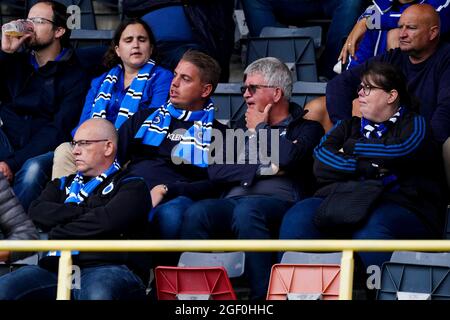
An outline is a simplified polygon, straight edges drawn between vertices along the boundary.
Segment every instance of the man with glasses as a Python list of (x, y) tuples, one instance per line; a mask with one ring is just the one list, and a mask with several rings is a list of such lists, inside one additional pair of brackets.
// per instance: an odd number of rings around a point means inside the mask
[[(269, 239), (277, 237), (280, 223), (285, 212), (293, 203), (310, 195), (314, 184), (312, 173), (312, 150), (319, 142), (324, 132), (319, 123), (303, 119), (304, 111), (297, 105), (289, 101), (292, 93), (292, 76), (287, 66), (276, 58), (263, 58), (254, 62), (247, 67), (244, 73), (244, 84), (241, 89), (247, 106), (245, 117), (247, 130), (244, 146), (237, 146), (234, 154), (229, 145), (224, 144), (223, 155), (237, 154), (237, 158), (210, 165), (208, 169), (210, 179), (214, 182), (224, 184), (227, 188), (222, 199), (210, 199), (197, 202), (186, 211), (183, 222), (182, 239), (201, 239), (231, 237), (242, 239)], [(246, 257), (246, 269), (249, 279), (252, 299), (265, 299), (271, 266), (275, 260), (273, 253), (259, 253), (247, 252)], [(264, 155), (270, 155), (268, 160)]]
[[(146, 222), (151, 202), (149, 192), (143, 179), (135, 177), (122, 170), (115, 160), (116, 156), (118, 138), (115, 126), (105, 119), (89, 119), (79, 127), (72, 142), (74, 156), (76, 160), (77, 174), (54, 180), (48, 184), (38, 199), (31, 204), (29, 214), (37, 226), (48, 232), (49, 239), (54, 240), (72, 239), (77, 240), (106, 239), (142, 239), (145, 235)], [(100, 300), (141, 299), (145, 297), (145, 283), (147, 283), (149, 266), (146, 254), (114, 253), (71, 252), (74, 265), (80, 268), (79, 278), (74, 281), (80, 286), (72, 288), (72, 297), (77, 300)], [(57, 269), (60, 252), (49, 252), (40, 259), (38, 266), (26, 266), (0, 278), (0, 300), (34, 299), (47, 300), (56, 299)]]
[(88, 78), (82, 69), (69, 44), (70, 32), (66, 24), (68, 16), (64, 4), (52, 1), (40, 1), (30, 8), (27, 19), (33, 26), (33, 30), (20, 36), (13, 36), (2, 33), (0, 57), (0, 69), (2, 73), (0, 80), (0, 116), (2, 125), (0, 129), (0, 170), (13, 185), (14, 191), (26, 210), (31, 202), (40, 194), (51, 173), (52, 157), (48, 152), (54, 150), (60, 143), (70, 140), (70, 131), (77, 124), (88, 85)]

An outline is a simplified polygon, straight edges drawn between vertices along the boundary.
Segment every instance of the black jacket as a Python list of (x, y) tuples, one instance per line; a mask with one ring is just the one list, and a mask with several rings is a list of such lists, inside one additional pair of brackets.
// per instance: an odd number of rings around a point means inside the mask
[(2, 75), (0, 79), (0, 116), (3, 122), (2, 128), (11, 143), (14, 152), (1, 161), (5, 161), (14, 173), (18, 171), (25, 161), (33, 157), (53, 150), (60, 144), (71, 139), (70, 132), (75, 127), (80, 116), (82, 106), (89, 84), (89, 79), (81, 68), (77, 59), (73, 54), (73, 50), (69, 49), (59, 61), (51, 61), (37, 70), (31, 65), (29, 54), (25, 53), (6, 54), (0, 50), (0, 71)]
[[(64, 181), (56, 179), (48, 183), (46, 187), (38, 199), (32, 202), (29, 209), (29, 214), (32, 219), (44, 232), (48, 232), (50, 240), (111, 240), (146, 239), (147, 218), (151, 207), (150, 193), (144, 181), (140, 178), (129, 176), (124, 172), (120, 172), (108, 178), (94, 190), (94, 191), (82, 204), (64, 203), (67, 197), (67, 191), (75, 175), (68, 176)], [(82, 267), (109, 264), (125, 264), (144, 279), (146, 279), (149, 264), (147, 260), (148, 253), (107, 253), (81, 252), (73, 257), (74, 263)], [(43, 257), (40, 262), (41, 266), (52, 269), (56, 267), (54, 257)]]
[[(280, 135), (279, 142), (279, 150), (272, 149), (269, 132), (267, 135), (268, 139), (267, 144), (269, 153), (279, 152), (279, 163), (280, 171), (285, 171), (286, 175), (292, 178), (298, 185), (302, 198), (312, 194), (315, 185), (312, 173), (312, 166), (313, 162), (312, 153), (314, 148), (319, 142), (324, 133), (322, 126), (316, 121), (307, 120), (303, 118), (304, 112), (296, 103), (290, 103), (290, 113), (293, 118), (287, 127), (286, 132)], [(257, 174), (260, 164), (224, 164), (212, 164), (208, 169), (209, 176), (211, 180), (217, 183), (224, 183), (230, 186), (239, 185), (245, 188), (252, 186), (253, 182), (258, 178)], [(265, 123), (261, 123), (256, 127), (256, 131), (265, 130), (278, 129), (278, 126), (270, 126)], [(224, 149), (223, 154), (227, 155), (226, 145), (224, 143)], [(236, 149), (234, 154), (239, 154)]]
[(407, 112), (379, 139), (369, 139), (362, 137), (360, 132), (361, 124), (361, 119), (355, 116), (351, 119), (338, 122), (333, 129), (329, 131), (314, 152), (314, 170), (318, 183), (325, 186), (338, 181), (366, 179), (381, 179), (386, 176), (395, 175), (397, 179), (382, 196), (382, 201), (392, 201), (417, 213), (422, 220), (438, 235), (442, 234), (446, 190), (442, 163), (441, 148), (431, 137), (430, 131), (424, 118), (412, 112)]

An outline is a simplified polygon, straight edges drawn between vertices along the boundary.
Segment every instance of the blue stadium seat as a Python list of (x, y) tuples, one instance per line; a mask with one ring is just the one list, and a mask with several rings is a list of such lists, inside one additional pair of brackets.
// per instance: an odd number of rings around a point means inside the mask
[(271, 27), (269, 26), (262, 29), (260, 34), (260, 38), (275, 37), (280, 38), (299, 37), (309, 37), (313, 39), (315, 48), (320, 48), (322, 41), (322, 29), (320, 26), (316, 26), (297, 28), (291, 28)]
[(273, 37), (267, 38), (249, 38), (248, 41), (246, 65), (248, 65), (255, 60), (266, 57), (275, 57), (287, 64), (294, 64), (294, 72), (297, 81), (311, 81), (313, 82), (318, 80), (316, 62), (316, 58), (314, 45), (314, 41), (309, 37), (293, 37), (285, 38)]
[(394, 252), (389, 262), (384, 263), (382, 268), (380, 288), (377, 293), (377, 300), (450, 300), (450, 253), (434, 253), (412, 252)]

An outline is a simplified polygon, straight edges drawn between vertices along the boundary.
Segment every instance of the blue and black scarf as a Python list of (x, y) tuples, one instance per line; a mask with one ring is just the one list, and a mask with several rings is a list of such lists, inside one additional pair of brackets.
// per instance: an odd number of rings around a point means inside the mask
[(69, 193), (64, 203), (74, 203), (79, 204), (83, 202), (95, 189), (111, 175), (120, 170), (120, 165), (115, 161), (108, 169), (98, 176), (92, 179), (84, 185), (84, 179), (82, 174), (78, 171), (69, 188)]
[(154, 146), (159, 146), (168, 133), (172, 117), (183, 121), (192, 121), (195, 123), (185, 133), (180, 141), (173, 151), (172, 155), (184, 159), (189, 163), (201, 167), (208, 167), (208, 158), (209, 148), (211, 141), (212, 124), (214, 119), (214, 105), (210, 99), (203, 109), (198, 111), (190, 111), (177, 108), (169, 102), (166, 105), (159, 108), (146, 119), (134, 137), (142, 140), (143, 144)]
[[(149, 82), (152, 77), (152, 71), (155, 65), (154, 61), (150, 60), (143, 66), (142, 66), (137, 75), (133, 80), (128, 89), (121, 103), (120, 108), (115, 122), (115, 126), (117, 129), (129, 118), (136, 112), (138, 111), (139, 104)], [(119, 64), (111, 69), (100, 86), (99, 91), (93, 103), (91, 114), (91, 118), (106, 118), (108, 108), (110, 106), (113, 89), (117, 82), (121, 73), (123, 72), (123, 67)]]
[(401, 106), (396, 113), (387, 120), (381, 123), (376, 123), (363, 117), (361, 119), (361, 134), (366, 138), (381, 138), (388, 130), (392, 125), (394, 125), (403, 114), (405, 109)]

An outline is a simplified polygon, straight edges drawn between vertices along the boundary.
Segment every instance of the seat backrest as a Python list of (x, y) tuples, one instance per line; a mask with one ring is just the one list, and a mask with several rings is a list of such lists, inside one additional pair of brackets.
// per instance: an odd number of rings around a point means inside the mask
[(155, 272), (157, 295), (158, 300), (236, 300), (236, 296), (233, 289), (224, 267), (205, 267), (201, 268), (191, 267), (156, 267)]
[(261, 38), (272, 37), (286, 38), (287, 37), (296, 37), (300, 36), (305, 37), (309, 37), (313, 39), (315, 48), (319, 48), (321, 46), (322, 38), (322, 29), (320, 26), (316, 26), (296, 28), (285, 28), (266, 26), (261, 31), (260, 36)]
[(89, 47), (78, 48), (74, 50), (80, 63), (82, 67), (89, 75), (92, 79), (100, 75), (107, 70), (102, 63), (102, 59), (105, 53), (106, 53), (107, 47), (103, 46), (93, 46)]
[(246, 65), (248, 65), (255, 60), (266, 57), (275, 57), (287, 64), (294, 63), (295, 67), (296, 80), (301, 81), (318, 81), (314, 43), (311, 37), (290, 37), (286, 38), (270, 37), (265, 38), (249, 38), (248, 41)]
[(298, 81), (294, 83), (292, 92), (291, 101), (296, 103), (303, 108), (308, 102), (318, 97), (325, 95), (326, 89), (326, 83), (322, 82), (314, 82)]
[(216, 112), (215, 115), (216, 119), (224, 124), (228, 125), (232, 128), (240, 127), (243, 123), (243, 118), (245, 114), (246, 110), (246, 105), (241, 92), (240, 91), (241, 83), (219, 83), (212, 97), (216, 108)]
[(267, 296), (267, 300), (337, 300), (339, 296), (340, 270), (340, 266), (331, 264), (275, 264), (272, 268)]
[(227, 272), (229, 278), (238, 277), (243, 274), (245, 265), (245, 252), (234, 252), (212, 253), (190, 252), (183, 252), (180, 257), (178, 264), (179, 267), (224, 267)]
[(414, 264), (428, 266), (437, 266), (450, 267), (450, 253), (446, 252), (438, 253), (420, 252), (406, 251), (395, 251), (392, 255), (390, 261), (391, 262), (409, 264)]
[(330, 253), (317, 253), (299, 252), (295, 252), (289, 251), (284, 253), (281, 260), (281, 264), (329, 264), (340, 265), (342, 256), (342, 252)]
[(380, 289), (377, 292), (377, 300), (450, 300), (450, 269), (449, 267), (391, 262), (387, 262), (383, 264), (381, 275)]

